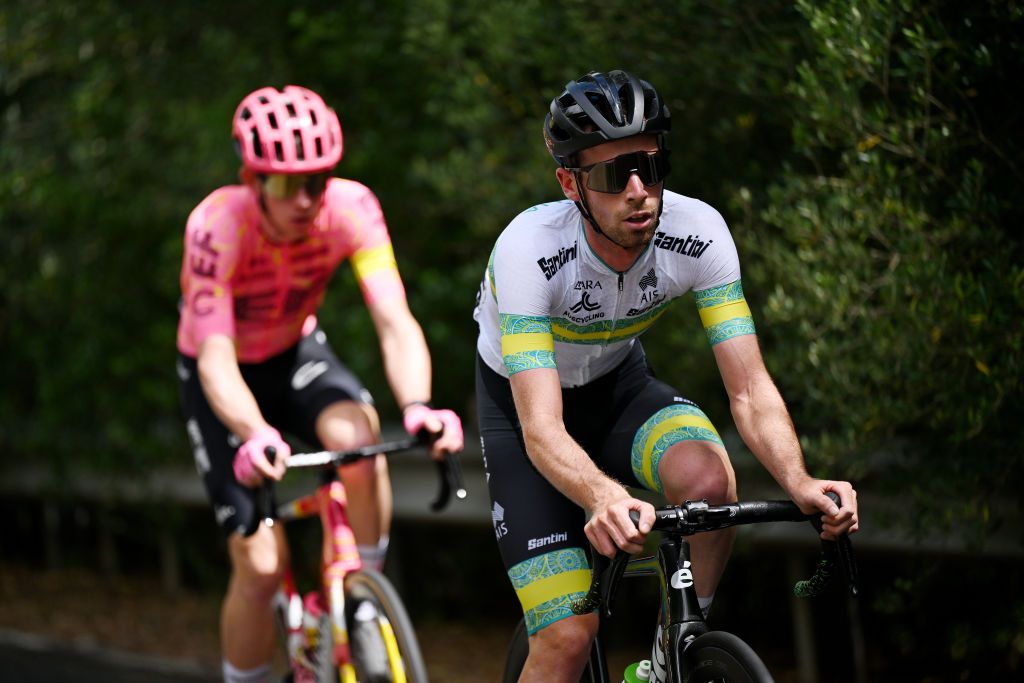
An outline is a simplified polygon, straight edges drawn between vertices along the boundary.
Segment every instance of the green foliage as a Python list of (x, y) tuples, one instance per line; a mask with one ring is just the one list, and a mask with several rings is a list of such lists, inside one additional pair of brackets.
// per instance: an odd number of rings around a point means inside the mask
[[(878, 464), (870, 487), (917, 494), (944, 527), (968, 517), (989, 526), (1001, 521), (990, 512), (990, 498), (998, 494), (1015, 497), (1024, 476), (1015, 437), (1019, 434), (1024, 302), (1024, 268), (1014, 226), (1021, 206), (1004, 192), (1022, 180), (1020, 127), (1009, 125), (1004, 113), (1013, 110), (1003, 77), (1021, 66), (1021, 51), (992, 50), (1001, 41), (998, 24), (1022, 24), (1022, 13), (999, 3), (975, 3), (969, 16), (959, 17), (960, 5), (879, 2), (800, 3), (814, 36), (816, 53), (800, 64), (789, 90), (797, 102), (793, 127), (796, 153), (783, 178), (768, 189), (767, 205), (752, 222), (764, 224), (743, 235), (747, 251), (757, 255), (746, 271), (768, 296), (763, 315), (768, 360), (795, 407), (810, 455), (828, 470), (863, 477)], [(863, 453), (901, 443), (898, 461), (865, 461)]]
[[(234, 182), (237, 162), (228, 143), (229, 118), (242, 95), (263, 84), (301, 83), (317, 89), (340, 112), (346, 151), (338, 173), (365, 182), (381, 198), (412, 305), (434, 351), (437, 400), (470, 415), (475, 328), (470, 312), (487, 256), (498, 233), (519, 210), (560, 196), (539, 132), (547, 104), (567, 80), (591, 69), (628, 68), (659, 86), (673, 112), (671, 189), (703, 199), (722, 210), (741, 248), (745, 285), (769, 365), (791, 405), (816, 473), (854, 476), (871, 488), (891, 480), (926, 495), (957, 489), (962, 503), (946, 513), (997, 522), (984, 500), (1020, 484), (1021, 311), (1024, 298), (1020, 240), (1021, 118), (1011, 85), (1021, 66), (1021, 6), (1015, 2), (708, 2), (562, 3), (426, 0), (266, 3), (244, 14), (228, 3), (182, 2), (152, 7), (122, 0), (36, 3), (15, 0), (0, 8), (0, 218), (3, 228), (0, 256), (0, 382), (0, 446), (17, 458), (129, 471), (187, 458), (172, 369), (182, 232), (188, 213), (212, 188)], [(658, 372), (701, 403), (722, 429), (730, 422), (718, 374), (691, 305), (682, 301), (644, 341)], [(386, 419), (395, 417), (374, 334), (348, 269), (341, 269), (320, 316), (338, 351), (374, 392)], [(902, 447), (882, 463), (866, 455), (895, 444)]]

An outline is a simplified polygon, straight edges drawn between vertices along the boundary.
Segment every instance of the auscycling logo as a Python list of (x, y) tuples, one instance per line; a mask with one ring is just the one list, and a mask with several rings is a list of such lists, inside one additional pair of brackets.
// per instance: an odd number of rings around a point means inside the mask
[(697, 236), (689, 235), (685, 238), (677, 237), (660, 231), (655, 234), (653, 243), (659, 248), (671, 251), (694, 258), (699, 259), (707, 249), (713, 242), (713, 239), (705, 243)]
[(557, 272), (568, 262), (577, 258), (578, 252), (578, 243), (574, 242), (573, 246), (568, 248), (563, 247), (558, 249), (558, 253), (552, 256), (538, 259), (537, 262), (545, 276), (547, 280), (552, 279)]
[(600, 308), (600, 303), (595, 303), (590, 299), (589, 292), (584, 291), (580, 301), (570, 307), (571, 312), (578, 314), (582, 311), (591, 312)]

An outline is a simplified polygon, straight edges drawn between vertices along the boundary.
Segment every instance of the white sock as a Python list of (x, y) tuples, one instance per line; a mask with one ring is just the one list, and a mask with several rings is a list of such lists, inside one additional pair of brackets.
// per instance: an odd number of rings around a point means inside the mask
[(222, 660), (222, 671), (225, 683), (270, 683), (271, 664), (267, 664), (256, 668), (245, 670), (237, 669), (226, 660)]
[(701, 610), (705, 619), (707, 618), (709, 611), (711, 605), (714, 598), (714, 592), (710, 596), (706, 597), (702, 597), (698, 596), (698, 603)]
[(377, 571), (382, 571), (383, 566), (389, 544), (389, 535), (383, 535), (376, 546), (366, 545), (356, 545), (361, 559), (365, 565)]

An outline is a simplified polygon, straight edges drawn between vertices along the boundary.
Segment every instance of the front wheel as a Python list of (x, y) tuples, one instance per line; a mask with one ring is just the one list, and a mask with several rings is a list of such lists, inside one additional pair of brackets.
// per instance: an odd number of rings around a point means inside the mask
[(774, 679), (753, 649), (738, 637), (730, 633), (721, 631), (711, 631), (699, 636), (683, 649), (681, 656), (682, 661), (683, 683), (774, 683)]
[(359, 683), (428, 683), (427, 671), (411, 621), (396, 590), (387, 578), (375, 570), (366, 568), (346, 576), (346, 608), (353, 659)]

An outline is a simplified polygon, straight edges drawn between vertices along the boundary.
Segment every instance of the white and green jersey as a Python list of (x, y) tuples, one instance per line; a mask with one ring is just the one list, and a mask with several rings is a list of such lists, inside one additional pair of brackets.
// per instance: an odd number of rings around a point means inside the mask
[(664, 209), (655, 236), (639, 259), (625, 272), (617, 272), (602, 261), (588, 244), (579, 211), (571, 200), (536, 205), (517, 216), (500, 235), (490, 256), (474, 315), (479, 324), (478, 352), (489, 367), (505, 377), (532, 368), (557, 368), (563, 388), (584, 385), (611, 370), (625, 358), (635, 339), (661, 316), (672, 301), (690, 290), (695, 292), (697, 307), (711, 345), (733, 337), (754, 333), (754, 325), (742, 292), (738, 257), (732, 237), (721, 215), (706, 203), (665, 190)]

